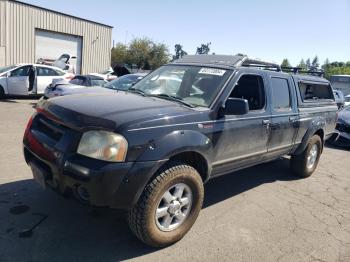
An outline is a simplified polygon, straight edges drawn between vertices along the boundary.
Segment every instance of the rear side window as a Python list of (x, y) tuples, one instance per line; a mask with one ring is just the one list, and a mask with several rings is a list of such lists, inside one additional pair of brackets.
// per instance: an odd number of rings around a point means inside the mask
[(239, 98), (246, 99), (248, 102), (249, 106), (249, 110), (260, 110), (264, 108), (265, 106), (265, 95), (264, 88), (263, 79), (261, 76), (257, 75), (253, 75), (249, 74), (250, 75), (243, 75), (239, 80), (230, 95), (230, 97), (235, 98)]
[(55, 68), (54, 72), (55, 71), (57, 76), (61, 76), (65, 74), (65, 72), (64, 71), (56, 70)]
[(277, 78), (273, 77), (272, 79), (271, 77), (271, 86), (273, 102), (273, 108), (276, 109), (287, 109), (291, 108), (290, 94), (289, 83), (288, 85), (288, 80), (284, 78)]
[(51, 69), (49, 68), (41, 67), (37, 67), (37, 76), (57, 76), (59, 75), (56, 70)]
[(300, 82), (299, 85), (300, 94), (303, 101), (311, 101), (316, 100), (329, 99), (334, 100), (333, 94), (331, 86), (326, 84), (308, 83)]
[(72, 84), (77, 85), (84, 85), (85, 83), (85, 78), (79, 77), (75, 77), (70, 81), (68, 81)]

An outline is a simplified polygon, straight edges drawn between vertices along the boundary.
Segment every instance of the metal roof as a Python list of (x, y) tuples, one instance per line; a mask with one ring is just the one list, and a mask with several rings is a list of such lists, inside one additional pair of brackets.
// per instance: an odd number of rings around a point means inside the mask
[(35, 5), (24, 2), (17, 0), (7, 0), (10, 1), (15, 2), (21, 4), (36, 8), (44, 10), (58, 14), (66, 16), (77, 19), (92, 23), (107, 27), (112, 28), (114, 27), (112, 26), (98, 22), (90, 20), (83, 18), (68, 14), (61, 12), (56, 11), (51, 9), (45, 8)]

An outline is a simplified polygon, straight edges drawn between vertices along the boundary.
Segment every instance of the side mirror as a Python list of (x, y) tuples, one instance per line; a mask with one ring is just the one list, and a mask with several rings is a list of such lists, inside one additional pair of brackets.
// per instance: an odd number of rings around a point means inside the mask
[(11, 77), (11, 72), (7, 72), (6, 75), (6, 77)]
[(225, 104), (225, 108), (224, 109), (225, 115), (243, 115), (248, 113), (249, 111), (249, 107), (248, 102), (246, 99), (234, 98), (228, 98)]

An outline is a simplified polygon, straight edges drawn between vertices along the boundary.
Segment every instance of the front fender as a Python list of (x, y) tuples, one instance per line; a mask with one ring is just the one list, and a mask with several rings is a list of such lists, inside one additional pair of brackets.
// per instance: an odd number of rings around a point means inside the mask
[(0, 88), (1, 86), (3, 90), (5, 95), (8, 94), (7, 81), (5, 77), (0, 77)]
[(192, 130), (177, 130), (167, 134), (157, 139), (153, 140), (152, 145), (140, 155), (138, 156), (137, 161), (146, 161), (168, 159), (180, 153), (187, 152), (195, 152), (201, 154), (207, 161), (209, 167), (211, 167), (211, 162), (213, 155), (213, 149), (212, 142), (209, 137), (199, 132)]

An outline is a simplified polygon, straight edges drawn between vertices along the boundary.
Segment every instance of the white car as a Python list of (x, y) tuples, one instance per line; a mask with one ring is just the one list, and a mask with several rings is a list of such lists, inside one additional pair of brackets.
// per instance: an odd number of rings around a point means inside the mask
[(348, 95), (346, 96), (345, 97), (344, 107), (350, 106), (350, 95)]
[(33, 95), (44, 94), (45, 88), (55, 79), (64, 79), (68, 80), (75, 76), (70, 73), (68, 73), (58, 68), (50, 66), (35, 64), (18, 64), (14, 65), (5, 67), (0, 67), (0, 97), (3, 97), (7, 95)]

